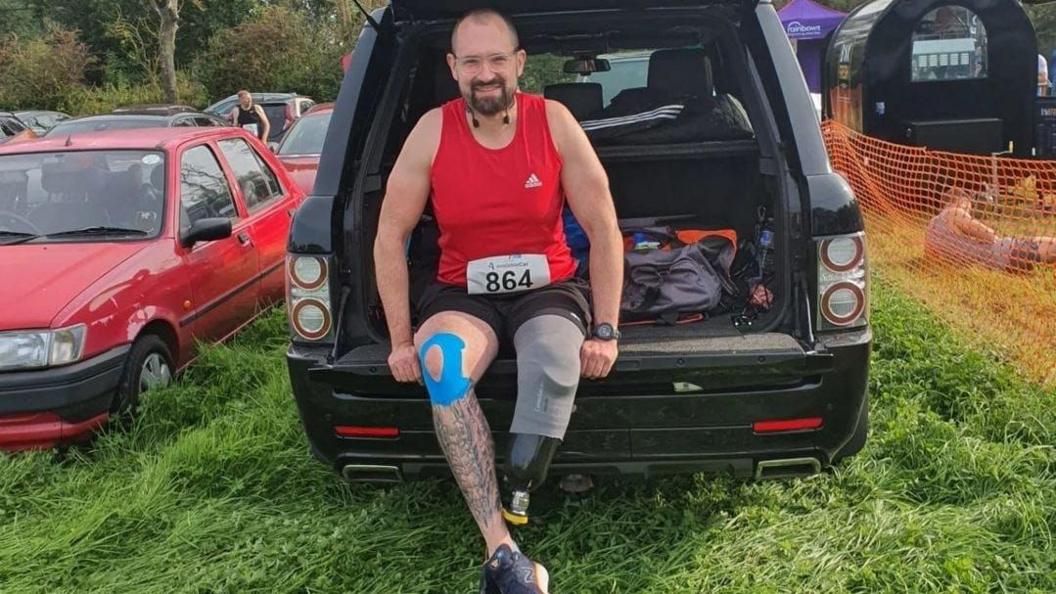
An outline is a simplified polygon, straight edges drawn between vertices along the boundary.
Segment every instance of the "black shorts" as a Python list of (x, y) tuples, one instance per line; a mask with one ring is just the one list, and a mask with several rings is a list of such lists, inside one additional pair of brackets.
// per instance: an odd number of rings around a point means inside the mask
[(576, 323), (587, 337), (591, 322), (589, 299), (589, 285), (583, 279), (573, 278), (526, 292), (503, 295), (469, 295), (466, 288), (435, 282), (426, 288), (417, 304), (418, 318), (420, 324), (434, 315), (446, 311), (456, 311), (465, 313), (480, 319), (493, 329), (501, 344), (511, 345), (513, 337), (519, 327), (528, 320), (543, 315), (558, 315)]

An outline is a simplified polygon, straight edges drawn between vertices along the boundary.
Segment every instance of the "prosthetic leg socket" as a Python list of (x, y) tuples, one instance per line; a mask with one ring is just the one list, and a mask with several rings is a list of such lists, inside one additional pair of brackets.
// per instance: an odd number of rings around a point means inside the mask
[(529, 493), (544, 482), (551, 462), (562, 440), (556, 438), (531, 434), (513, 433), (509, 443), (509, 451), (506, 459), (502, 515), (512, 525), (525, 525), (528, 521)]

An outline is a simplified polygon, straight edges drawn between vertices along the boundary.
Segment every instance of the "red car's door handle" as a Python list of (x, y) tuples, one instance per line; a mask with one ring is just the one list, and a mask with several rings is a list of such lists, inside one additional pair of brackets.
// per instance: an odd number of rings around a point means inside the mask
[(246, 232), (241, 232), (237, 234), (237, 238), (241, 245), (248, 247), (252, 245), (252, 240)]

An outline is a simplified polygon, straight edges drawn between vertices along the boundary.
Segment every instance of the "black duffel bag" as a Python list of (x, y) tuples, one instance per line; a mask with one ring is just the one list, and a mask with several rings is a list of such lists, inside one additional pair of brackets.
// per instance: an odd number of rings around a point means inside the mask
[(722, 238), (707, 238), (699, 242), (669, 250), (654, 250), (646, 252), (630, 252), (625, 255), (625, 278), (621, 302), (621, 321), (657, 320), (666, 323), (673, 323), (684, 315), (705, 314), (718, 307), (725, 295), (738, 291), (729, 279), (728, 270), (734, 254), (734, 244)]

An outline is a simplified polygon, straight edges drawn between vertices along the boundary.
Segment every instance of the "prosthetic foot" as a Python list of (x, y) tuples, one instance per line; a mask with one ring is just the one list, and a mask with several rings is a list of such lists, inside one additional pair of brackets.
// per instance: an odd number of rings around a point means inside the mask
[(514, 433), (511, 437), (508, 454), (506, 458), (502, 513), (507, 522), (514, 525), (525, 525), (528, 521), (529, 493), (544, 482), (551, 462), (562, 440), (555, 438), (529, 434)]

